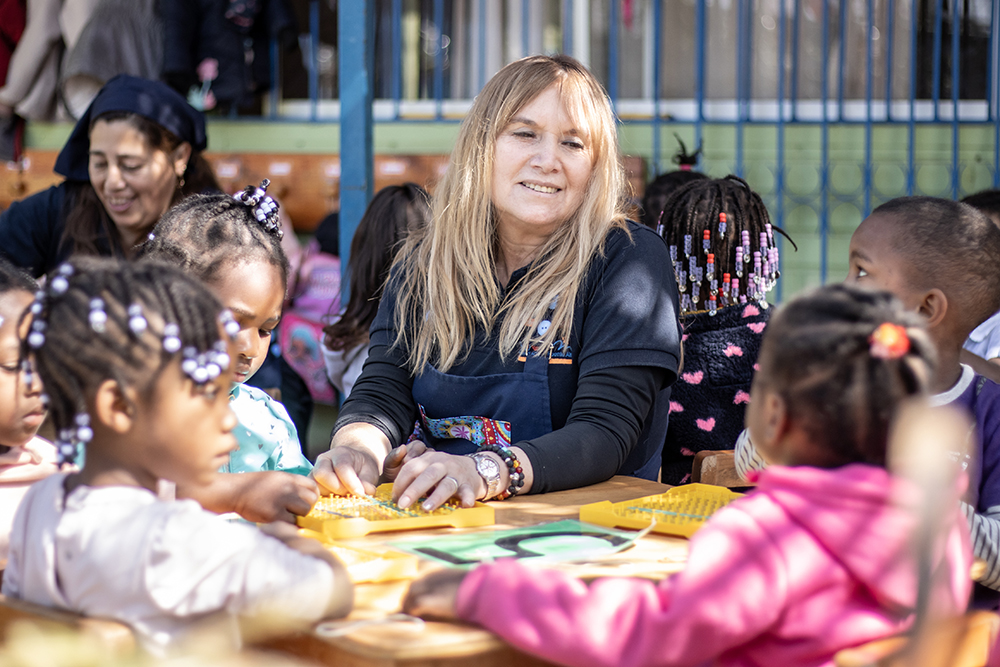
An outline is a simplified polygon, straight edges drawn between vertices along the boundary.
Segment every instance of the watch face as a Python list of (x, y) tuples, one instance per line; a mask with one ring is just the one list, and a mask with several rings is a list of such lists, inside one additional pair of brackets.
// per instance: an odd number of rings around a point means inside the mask
[(481, 474), (488, 478), (497, 477), (499, 476), (499, 465), (492, 459), (486, 456), (477, 458), (477, 468)]

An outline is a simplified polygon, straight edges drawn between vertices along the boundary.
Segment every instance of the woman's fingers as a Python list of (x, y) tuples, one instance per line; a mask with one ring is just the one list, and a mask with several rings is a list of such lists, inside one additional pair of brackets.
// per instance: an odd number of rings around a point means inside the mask
[(394, 485), (393, 494), (401, 508), (405, 508), (410, 506), (421, 498), (425, 498), (420, 507), (427, 512), (437, 508), (456, 495), (465, 506), (471, 506), (475, 500), (475, 486), (477, 474), (471, 458), (430, 451), (419, 457), (405, 463), (399, 472)]

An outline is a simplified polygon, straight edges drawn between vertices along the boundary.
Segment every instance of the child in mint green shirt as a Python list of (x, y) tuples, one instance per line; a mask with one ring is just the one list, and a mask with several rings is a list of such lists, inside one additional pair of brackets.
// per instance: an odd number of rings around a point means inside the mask
[(242, 384), (235, 384), (230, 391), (230, 406), (237, 416), (239, 423), (233, 432), (239, 444), (239, 449), (231, 453), (229, 463), (221, 468), (220, 472), (240, 473), (266, 470), (287, 472), (308, 475), (313, 466), (302, 453), (296, 429), (283, 405), (272, 398), (259, 388)]

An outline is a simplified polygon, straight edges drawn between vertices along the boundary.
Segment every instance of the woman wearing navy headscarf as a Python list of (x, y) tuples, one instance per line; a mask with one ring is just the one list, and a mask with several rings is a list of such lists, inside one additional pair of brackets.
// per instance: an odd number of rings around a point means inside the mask
[(0, 252), (37, 277), (46, 273), (73, 254), (129, 257), (135, 245), (144, 240), (161, 215), (185, 195), (219, 189), (209, 166), (201, 154), (207, 144), (204, 117), (166, 84), (121, 74), (107, 82), (77, 124), (57, 160), (54, 171), (66, 177), (66, 181), (11, 205), (0, 217)]

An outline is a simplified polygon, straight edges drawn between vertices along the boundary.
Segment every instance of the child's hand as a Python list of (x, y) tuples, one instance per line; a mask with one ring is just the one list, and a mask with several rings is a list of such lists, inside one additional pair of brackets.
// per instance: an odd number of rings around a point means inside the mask
[(251, 483), (243, 483), (237, 496), (235, 511), (249, 521), (264, 523), (279, 521), (294, 523), (297, 516), (301, 516), (307, 514), (319, 498), (319, 490), (314, 480), (306, 476), (276, 471), (231, 475), (235, 477), (253, 477)]
[(450, 620), (456, 619), (456, 600), (458, 590), (467, 573), (465, 570), (445, 569), (433, 572), (412, 582), (403, 603), (402, 609), (404, 613), (433, 619)]

